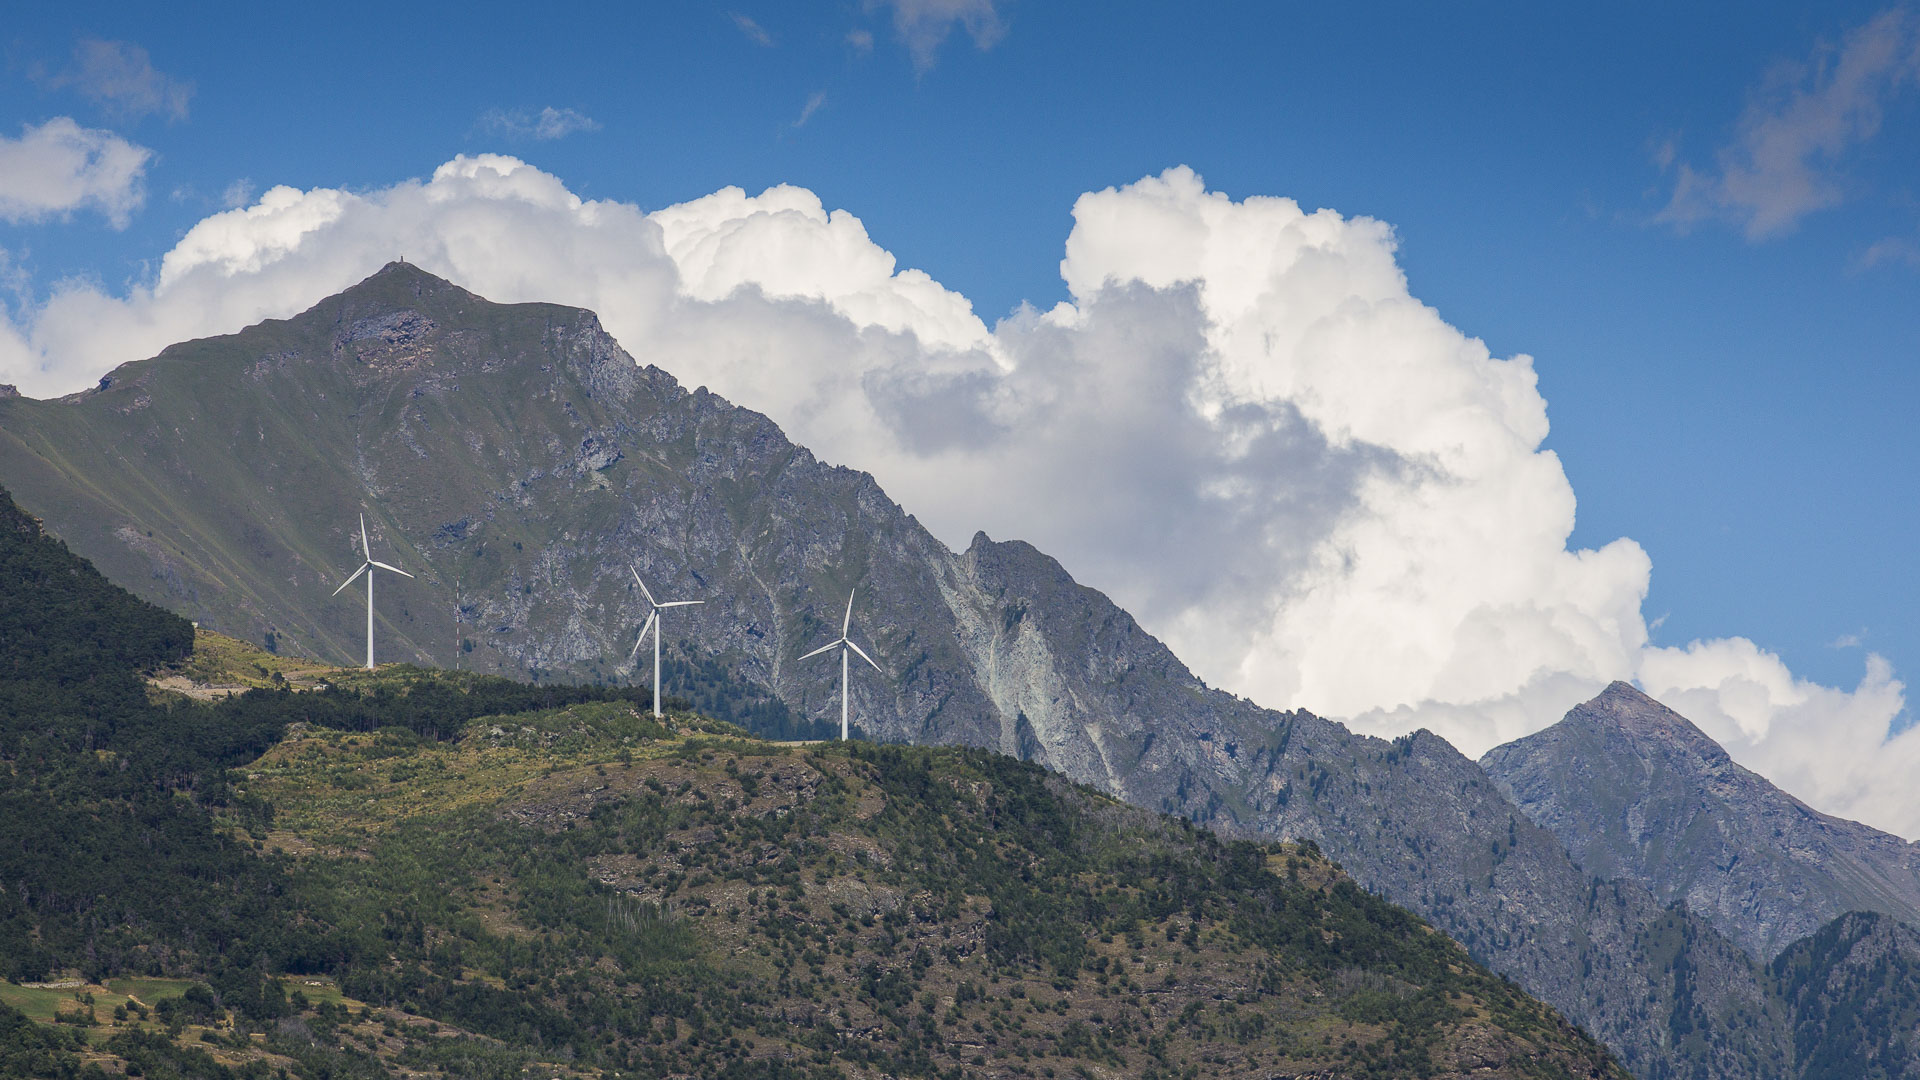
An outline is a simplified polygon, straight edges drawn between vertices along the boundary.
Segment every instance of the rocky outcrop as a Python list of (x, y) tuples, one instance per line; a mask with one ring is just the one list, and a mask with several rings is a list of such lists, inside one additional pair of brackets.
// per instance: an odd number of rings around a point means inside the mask
[(1721, 747), (1689, 721), (1625, 683), (1615, 683), (1595, 699), (1574, 709), (1557, 725), (1489, 752), (1480, 762), (1488, 774), (1531, 820), (1552, 832), (1587, 872), (1603, 879), (1623, 878), (1644, 886), (1662, 903), (1681, 902), (1763, 961), (1847, 911), (1880, 911), (1911, 922), (1920, 920), (1920, 847), (1864, 825), (1819, 813), (1731, 760)]

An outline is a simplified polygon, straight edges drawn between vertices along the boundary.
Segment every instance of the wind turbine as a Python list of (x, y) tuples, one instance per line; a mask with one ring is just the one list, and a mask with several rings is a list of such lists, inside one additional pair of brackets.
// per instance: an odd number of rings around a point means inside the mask
[(630, 662), (636, 660), (640, 647), (644, 642), (650, 629), (653, 633), (654, 641), (653, 672), (654, 676), (653, 693), (653, 714), (656, 719), (663, 717), (661, 705), (661, 612), (668, 608), (704, 604), (702, 600), (658, 602), (649, 591), (633, 566), (629, 564), (630, 571), (652, 609), (650, 614), (640, 633), (630, 656)]
[(414, 576), (396, 567), (372, 559), (363, 513), (360, 517), (360, 535), (365, 560), (359, 569), (334, 591), (336, 596), (364, 573), (367, 580), (367, 655), (366, 666), (370, 671), (375, 668), (373, 647), (374, 635), (373, 569), (377, 568), (387, 570), (409, 578)]
[(849, 702), (848, 691), (849, 669), (848, 650), (859, 655), (879, 672), (880, 666), (853, 642), (848, 635), (855, 591), (850, 589), (849, 600), (840, 638), (799, 658), (804, 660), (824, 653), (841, 646), (842, 672), (841, 698), (842, 710), (841, 739), (845, 742), (849, 737)]

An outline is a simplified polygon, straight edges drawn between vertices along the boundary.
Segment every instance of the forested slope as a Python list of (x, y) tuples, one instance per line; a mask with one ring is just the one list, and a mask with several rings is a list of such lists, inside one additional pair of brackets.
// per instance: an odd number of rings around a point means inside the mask
[[(1025, 763), (978, 750), (770, 743), (680, 709), (655, 722), (643, 690), (529, 686), (491, 677), (399, 667), (287, 681), (268, 655), (187, 658), (193, 628), (112, 588), (0, 495), (0, 696), (0, 912), (0, 1066), (32, 1075), (185, 1077), (596, 1076), (810, 1077), (1124, 1075), (1622, 1077), (1602, 1048), (1410, 914), (1363, 892), (1313, 849), (1219, 840), (1187, 823), (1126, 806)], [(217, 683), (222, 662), (257, 687), (201, 704), (142, 678), (159, 667)]]

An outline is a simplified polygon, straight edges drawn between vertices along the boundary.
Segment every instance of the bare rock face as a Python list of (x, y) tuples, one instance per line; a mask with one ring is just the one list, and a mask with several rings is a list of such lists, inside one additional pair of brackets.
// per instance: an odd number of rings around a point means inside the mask
[(1391, 742), (1355, 737), (1338, 724), (1295, 712), (1276, 743), (1256, 754), (1249, 802), (1258, 830), (1313, 839), (1372, 890), (1420, 913), (1494, 968), (1554, 1005), (1610, 1046), (1637, 1077), (1768, 1077), (1789, 1075), (1794, 1050), (1786, 1037), (1786, 1016), (1756, 965), (1734, 945), (1684, 908), (1669, 907), (1632, 882), (1598, 880), (1573, 863), (1556, 837), (1530, 822), (1475, 765), (1442, 739), (1423, 731)]
[(1554, 833), (1584, 869), (1598, 878), (1634, 880), (1663, 903), (1682, 902), (1758, 959), (1768, 959), (1846, 911), (1876, 911), (1920, 923), (1920, 846), (1863, 825), (1819, 813), (1738, 764), (1692, 723), (1625, 683), (1615, 683), (1592, 701), (1574, 708), (1558, 725), (1490, 751), (1480, 764), (1531, 820)]
[(1487, 963), (1601, 1038), (1642, 1078), (1786, 1076), (1792, 1045), (1763, 973), (1710, 926), (1631, 881), (1600, 884), (1450, 744), (1424, 733), (1389, 744), (1302, 712), (1275, 713), (1206, 686), (1129, 616), (1029, 544), (977, 536), (965, 551), (948, 550), (863, 473), (820, 462), (763, 417), (634, 360), (583, 310), (541, 304), (495, 305), (413, 267), (398, 263), (296, 317), (181, 346), (117, 370), (97, 389), (57, 402), (0, 400), (0, 481), (71, 546), (132, 591), (225, 632), (320, 657), (349, 661), (364, 649), (364, 600), (331, 591), (358, 563), (357, 515), (365, 511), (376, 556), (418, 575), (379, 582), (377, 656), (541, 678), (644, 679), (626, 660), (646, 608), (626, 566), (631, 561), (658, 596), (708, 601), (668, 616), (669, 691), (696, 669), (722, 702), (749, 698), (807, 720), (838, 721), (838, 675), (831, 657), (798, 658), (837, 637), (849, 592), (858, 587), (852, 633), (883, 670), (855, 666), (850, 688), (855, 722), (872, 738), (988, 747), (1026, 758), (1132, 802), (1245, 836), (1312, 839), (1365, 887), (1421, 913)]

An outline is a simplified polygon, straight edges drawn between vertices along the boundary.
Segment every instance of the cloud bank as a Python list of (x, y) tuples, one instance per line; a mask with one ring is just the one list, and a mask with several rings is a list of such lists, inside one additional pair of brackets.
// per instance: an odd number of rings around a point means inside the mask
[(38, 396), (87, 386), (112, 364), (151, 355), (169, 343), (292, 314), (367, 275), (397, 254), (498, 301), (546, 300), (592, 307), (634, 356), (769, 414), (823, 457), (872, 470), (888, 491), (951, 545), (978, 529), (1031, 540), (1132, 611), (1210, 681), (1275, 707), (1306, 707), (1381, 735), (1429, 726), (1471, 754), (1547, 725), (1613, 678), (1634, 678), (1723, 741), (1736, 757), (1819, 807), (1920, 836), (1920, 799), (1901, 775), (1920, 764), (1920, 736), (1887, 737), (1904, 689), (1877, 656), (1853, 690), (1813, 686), (1744, 638), (1651, 648), (1641, 609), (1652, 565), (1633, 541), (1570, 550), (1575, 494), (1545, 440), (1548, 418), (1529, 357), (1497, 357), (1412, 296), (1388, 225), (1275, 198), (1229, 199), (1184, 167), (1079, 198), (1061, 269), (1072, 299), (1044, 312), (1025, 307), (989, 327), (966, 299), (917, 269), (901, 269), (856, 218), (791, 185), (750, 196), (734, 187), (659, 211), (577, 197), (557, 178), (509, 157), (456, 157), (427, 178), (368, 193), (281, 187), (199, 223), (165, 256), (153, 281), (119, 297), (73, 283), (0, 328), (0, 378)]
[(37, 127), (27, 124), (18, 140), (0, 136), (0, 219), (13, 224), (68, 217), (76, 210), (91, 209), (100, 212), (116, 228), (125, 228), (144, 199), (144, 174), (153, 153), (109, 131), (82, 127), (69, 117), (56, 117)]

